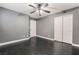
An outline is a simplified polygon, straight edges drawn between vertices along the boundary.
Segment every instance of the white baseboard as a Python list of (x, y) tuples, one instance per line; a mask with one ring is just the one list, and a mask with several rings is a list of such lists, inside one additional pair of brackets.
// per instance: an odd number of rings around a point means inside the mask
[[(12, 41), (1, 43), (0, 42), (0, 46), (2, 46), (10, 44), (17, 43), (23, 41), (29, 40), (31, 37), (28, 38), (20, 39)], [(54, 41), (54, 39), (45, 37), (44, 36), (36, 35), (36, 37), (38, 37), (43, 38), (49, 40)], [(79, 47), (79, 45), (77, 44), (71, 44), (74, 46)]]
[(74, 46), (79, 47), (79, 45), (77, 44), (72, 44), (72, 46)]
[(1, 43), (0, 42), (0, 46), (2, 46), (15, 43), (28, 40), (30, 39), (30, 37), (28, 38), (20, 39), (12, 41)]
[(36, 37), (36, 35), (32, 36), (29, 37)]
[(45, 37), (44, 36), (36, 35), (36, 37), (38, 37), (46, 39), (53, 41), (54, 41), (54, 39)]

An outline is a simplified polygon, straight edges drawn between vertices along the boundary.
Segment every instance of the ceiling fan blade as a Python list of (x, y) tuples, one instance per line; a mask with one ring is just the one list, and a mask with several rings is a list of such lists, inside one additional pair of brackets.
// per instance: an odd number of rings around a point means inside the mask
[(43, 12), (50, 13), (50, 11), (46, 10), (42, 10), (45, 11)]
[(46, 3), (45, 2), (44, 7), (47, 7), (48, 5), (48, 3)]
[(29, 13), (31, 13), (31, 14), (37, 11), (35, 10)]
[(42, 8), (44, 8), (48, 6), (48, 3), (43, 3), (41, 7)]
[(32, 5), (28, 5), (31, 7), (36, 8)]

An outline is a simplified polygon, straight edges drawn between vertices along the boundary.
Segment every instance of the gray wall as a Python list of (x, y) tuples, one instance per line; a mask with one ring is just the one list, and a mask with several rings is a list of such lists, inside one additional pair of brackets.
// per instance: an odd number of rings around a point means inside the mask
[(45, 17), (41, 19), (37, 20), (37, 35), (38, 35), (50, 38), (54, 39), (54, 24), (53, 20), (54, 22), (53, 18), (56, 16), (62, 15), (65, 14), (73, 13), (73, 43), (75, 44), (79, 44), (79, 8), (74, 8), (76, 9), (72, 9), (68, 11), (66, 12), (68, 13), (59, 13)]
[(73, 20), (74, 18), (73, 23), (73, 43), (75, 44), (79, 44), (79, 7), (78, 9), (74, 10), (73, 15)]
[(36, 29), (37, 35), (38, 35), (50, 38), (54, 39), (54, 28), (53, 30), (54, 25), (54, 21), (52, 15), (45, 17), (40, 19), (36, 21)]
[(24, 36), (27, 35), (29, 30), (28, 31), (29, 27), (29, 20), (27, 15), (21, 14), (17, 12), (10, 10), (0, 7), (0, 43), (11, 41), (25, 38)]

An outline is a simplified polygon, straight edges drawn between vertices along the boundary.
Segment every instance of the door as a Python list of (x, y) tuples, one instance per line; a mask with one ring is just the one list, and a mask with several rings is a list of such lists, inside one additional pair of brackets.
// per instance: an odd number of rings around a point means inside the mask
[(36, 20), (30, 19), (30, 35), (31, 37), (36, 36)]
[(66, 14), (68, 15), (64, 15), (63, 18), (63, 42), (69, 43), (72, 44), (72, 35), (73, 29), (72, 31), (73, 25), (73, 15), (71, 14)]
[(62, 43), (62, 16), (57, 16), (59, 17), (55, 17), (54, 20), (54, 37), (56, 41), (61, 41)]

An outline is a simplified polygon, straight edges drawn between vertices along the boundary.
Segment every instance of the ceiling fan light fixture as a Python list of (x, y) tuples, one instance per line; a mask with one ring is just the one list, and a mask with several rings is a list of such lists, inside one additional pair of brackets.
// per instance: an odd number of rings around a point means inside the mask
[(37, 13), (39, 13), (39, 10), (36, 10)]

